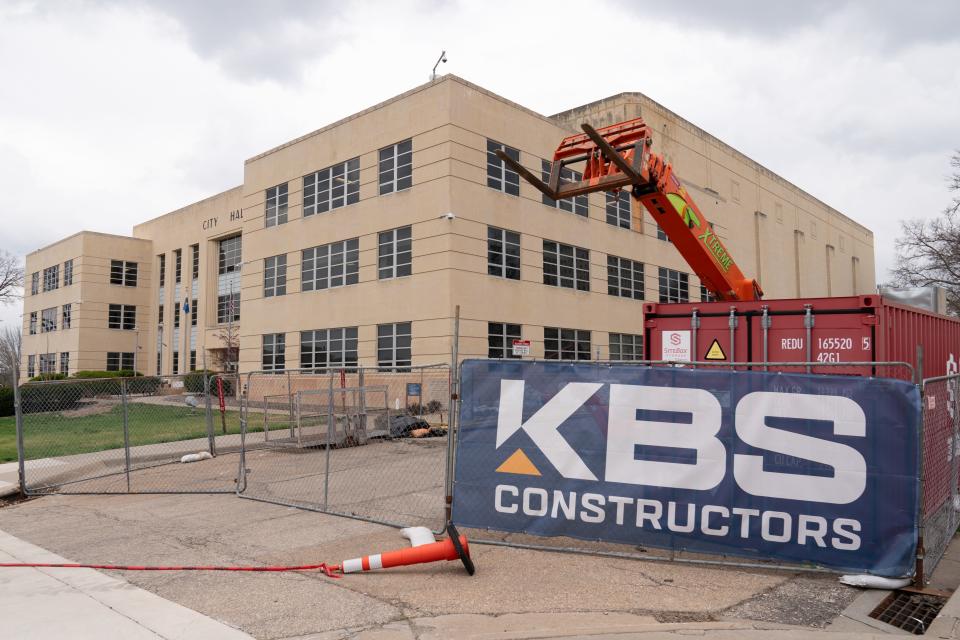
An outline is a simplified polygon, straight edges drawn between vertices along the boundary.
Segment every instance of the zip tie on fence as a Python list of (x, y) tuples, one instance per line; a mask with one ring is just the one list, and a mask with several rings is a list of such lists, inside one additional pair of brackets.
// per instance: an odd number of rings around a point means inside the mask
[(108, 565), (69, 563), (0, 563), (0, 567), (15, 568), (81, 568), (124, 571), (222, 571), (245, 572), (282, 572), (321, 571), (328, 577), (338, 579), (343, 577), (336, 572), (340, 569), (336, 565), (331, 567), (325, 563), (310, 565), (288, 566), (147, 566), (125, 565)]

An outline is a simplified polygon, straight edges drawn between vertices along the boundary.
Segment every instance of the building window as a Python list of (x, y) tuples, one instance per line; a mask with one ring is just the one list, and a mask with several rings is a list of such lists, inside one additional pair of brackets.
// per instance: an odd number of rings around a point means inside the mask
[(608, 224), (626, 229), (631, 229), (631, 217), (630, 194), (625, 190), (621, 190), (617, 193), (606, 191), (606, 220)]
[(43, 292), (55, 290), (59, 287), (59, 264), (45, 269), (43, 271)]
[(281, 333), (275, 334), (266, 334), (262, 336), (262, 370), (267, 371), (283, 371), (285, 367), (285, 334)]
[(265, 200), (265, 228), (287, 223), (288, 191), (288, 185), (285, 183), (267, 189)]
[(689, 301), (688, 274), (659, 266), (659, 301), (665, 303), (685, 303)]
[(218, 241), (218, 275), (217, 322), (221, 324), (240, 320), (240, 283), (239, 279), (242, 263), (242, 240), (240, 235)]
[(40, 275), (38, 271), (31, 274), (31, 295), (37, 295), (39, 292)]
[(174, 351), (172, 355), (172, 373), (175, 375), (179, 373), (179, 351)]
[(29, 335), (35, 335), (37, 332), (38, 316), (38, 312), (31, 312), (29, 319)]
[(519, 162), (519, 150), (504, 145), (493, 140), (487, 139), (487, 186), (511, 195), (519, 196), (519, 175), (511, 169), (496, 155), (496, 151), (502, 149), (512, 159)]
[(707, 288), (704, 284), (700, 284), (700, 302), (715, 302), (717, 299)]
[(197, 299), (193, 299), (190, 304), (191, 326), (197, 326), (198, 312)]
[(665, 241), (669, 241), (669, 238), (662, 228), (657, 223), (656, 228), (656, 236), (658, 240)]
[(41, 333), (56, 331), (57, 327), (57, 307), (53, 307), (42, 310), (41, 315)]
[(130, 305), (110, 304), (108, 314), (108, 328), (114, 329), (133, 330), (136, 328), (136, 305)]
[(161, 304), (158, 307), (158, 323), (161, 328), (164, 322), (164, 306), (165, 305)]
[(377, 343), (378, 355), (378, 364), (381, 370), (387, 369), (397, 371), (408, 371), (411, 363), (411, 322), (384, 324), (378, 325), (378, 339)]
[(516, 324), (488, 322), (488, 358), (519, 358), (519, 356), (514, 356), (512, 347), (513, 341), (521, 339), (521, 325)]
[(286, 255), (282, 254), (264, 259), (264, 297), (282, 296), (286, 294)]
[(359, 202), (359, 158), (354, 158), (345, 162), (334, 165), (303, 177), (303, 216), (305, 217)]
[(412, 228), (408, 226), (381, 232), (378, 236), (378, 279), (386, 279), (411, 275), (412, 267)]
[(72, 318), (72, 303), (69, 303), (62, 306), (62, 328), (65, 330), (71, 328)]
[(132, 371), (134, 367), (134, 352), (107, 352), (106, 371)]
[(197, 354), (196, 350), (190, 350), (190, 356), (189, 369), (191, 372), (196, 371), (196, 362)]
[(544, 347), (545, 359), (562, 360), (590, 360), (591, 331), (564, 328), (544, 327)]
[(73, 284), (73, 260), (72, 259), (65, 261), (63, 265), (64, 269), (64, 286), (69, 286)]
[[(550, 198), (544, 194), (542, 197), (543, 204), (553, 207), (585, 217), (588, 217), (588, 210), (589, 202), (586, 194), (564, 199), (557, 201)], [(582, 181), (582, 174), (567, 168), (562, 168), (560, 175), (560, 184)], [(552, 163), (547, 160), (542, 160), (542, 177), (543, 181), (548, 183), (550, 178)]]
[(543, 240), (543, 280), (544, 284), (566, 288), (573, 288), (583, 291), (589, 291), (589, 250), (579, 247)]
[(300, 363), (300, 368), (322, 373), (328, 368), (356, 367), (358, 360), (357, 346), (358, 342), (358, 327), (344, 327), (342, 328), (324, 329), (301, 332)]
[(181, 248), (174, 251), (175, 261), (175, 284), (181, 283), (182, 279), (182, 252)]
[(240, 270), (242, 241), (241, 236), (236, 236), (219, 241), (218, 256), (218, 274), (222, 274), (229, 273)]
[(159, 260), (159, 287), (164, 287), (165, 283), (165, 266), (166, 262), (164, 253), (158, 256)]
[(34, 355), (28, 355), (27, 378), (33, 378), (35, 375), (36, 361)]
[(132, 287), (137, 287), (137, 281), (138, 263), (131, 261), (111, 260), (110, 279), (110, 284)]
[(520, 234), (515, 232), (488, 226), (488, 274), (509, 279), (520, 280)]
[(237, 322), (240, 318), (240, 296), (239, 291), (231, 294), (223, 295), (218, 296), (217, 320), (218, 324), (222, 324), (230, 322)]
[(408, 139), (401, 142), (379, 150), (378, 180), (380, 196), (410, 188), (412, 183), (412, 140)]
[(607, 262), (608, 276), (608, 295), (632, 298), (638, 300), (644, 300), (644, 269), (642, 263), (624, 258), (608, 255)]
[(47, 353), (43, 354), (40, 354), (39, 361), (39, 374), (51, 374), (56, 373), (56, 366), (57, 362), (55, 353)]
[(69, 352), (60, 352), (60, 373), (65, 375), (69, 375)]
[(610, 360), (621, 361), (632, 361), (644, 359), (643, 343), (643, 336), (639, 335), (611, 333), (609, 335), (609, 342)]
[(197, 280), (199, 277), (199, 262), (200, 248), (198, 244), (196, 244), (191, 246), (192, 268), (192, 280)]
[(161, 375), (161, 364), (162, 366), (161, 357), (162, 357), (160, 352), (157, 353), (156, 364), (156, 375)]
[(181, 315), (181, 302), (174, 302), (174, 328), (179, 328), (181, 321), (180, 317)]
[(312, 291), (348, 285), (357, 284), (359, 280), (359, 240), (356, 238), (302, 250), (301, 275), (301, 291)]

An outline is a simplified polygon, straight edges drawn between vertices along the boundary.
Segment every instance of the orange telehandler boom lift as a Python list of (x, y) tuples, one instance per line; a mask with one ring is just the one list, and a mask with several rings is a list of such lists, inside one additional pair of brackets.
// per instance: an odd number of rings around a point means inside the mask
[[(641, 117), (598, 129), (585, 123), (581, 125), (585, 133), (566, 137), (555, 152), (549, 182), (544, 182), (501, 150), (496, 153), (507, 165), (551, 199), (558, 200), (599, 191), (617, 191), (625, 189), (648, 210), (698, 276), (705, 287), (719, 300), (739, 301), (760, 299), (763, 293), (758, 283), (744, 275), (705, 217), (662, 156), (651, 151), (651, 130)], [(581, 181), (560, 183), (561, 172), (570, 165), (585, 163)]]

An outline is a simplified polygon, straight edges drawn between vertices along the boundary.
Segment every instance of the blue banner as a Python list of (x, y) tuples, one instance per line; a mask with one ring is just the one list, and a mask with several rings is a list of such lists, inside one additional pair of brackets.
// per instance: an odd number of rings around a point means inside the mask
[(812, 564), (838, 570), (899, 577), (913, 574), (918, 525), (920, 397), (915, 385), (892, 379), (573, 363), (470, 360), (462, 363), (460, 420), (452, 520), (460, 526), (623, 543)]

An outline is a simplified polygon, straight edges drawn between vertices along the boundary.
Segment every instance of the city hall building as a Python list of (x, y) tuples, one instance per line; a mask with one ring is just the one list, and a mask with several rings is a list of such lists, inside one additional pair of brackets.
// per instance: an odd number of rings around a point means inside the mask
[(624, 93), (548, 117), (534, 112), (451, 74), (246, 160), (242, 185), (135, 226), (130, 237), (83, 230), (26, 256), (22, 374), (132, 369), (148, 374), (171, 374), (233, 365), (240, 370), (322, 369), (350, 364), (390, 367), (451, 361), (455, 308), (460, 305), (460, 357), (510, 357), (513, 340), (530, 340), (530, 357), (553, 359), (642, 359), (643, 301), (694, 302), (706, 297), (699, 281), (647, 213), (624, 195), (598, 193), (554, 203), (521, 179), (494, 154), (501, 147), (535, 173), (549, 174), (551, 156), (560, 140), (588, 122), (597, 127), (640, 116), (655, 130), (654, 145), (673, 165), (745, 273), (759, 280), (768, 298), (843, 295), (874, 292), (873, 235), (867, 229), (640, 93)]

